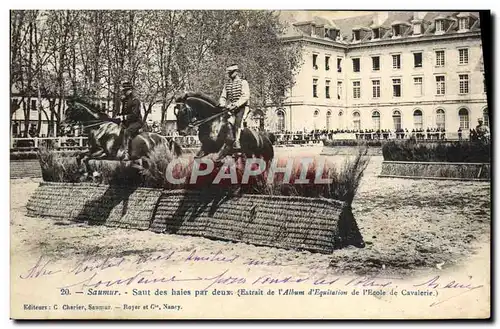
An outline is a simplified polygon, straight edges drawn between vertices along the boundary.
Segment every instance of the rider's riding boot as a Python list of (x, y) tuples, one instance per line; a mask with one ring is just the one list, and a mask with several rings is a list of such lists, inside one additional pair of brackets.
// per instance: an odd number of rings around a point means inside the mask
[(240, 141), (241, 129), (237, 129), (234, 143), (233, 144), (233, 149), (239, 149), (241, 148)]
[(122, 161), (128, 161), (129, 159), (129, 150), (130, 138), (127, 133), (126, 135), (125, 133), (124, 140), (122, 146), (122, 150), (123, 152), (121, 158)]

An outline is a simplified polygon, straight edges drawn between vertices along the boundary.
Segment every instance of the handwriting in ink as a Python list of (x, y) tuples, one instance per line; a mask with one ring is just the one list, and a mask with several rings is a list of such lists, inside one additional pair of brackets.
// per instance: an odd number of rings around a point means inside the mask
[(197, 254), (197, 252), (195, 248), (185, 259), (186, 263), (188, 261), (200, 262), (204, 261), (209, 262), (217, 262), (232, 263), (241, 256), (238, 255), (230, 256), (228, 257), (223, 255), (222, 251), (220, 250), (215, 253), (216, 254), (210, 255), (205, 255)]
[(26, 274), (20, 276), (21, 279), (31, 279), (40, 277), (44, 276), (48, 276), (61, 272), (61, 270), (52, 270), (48, 269), (49, 264), (53, 261), (49, 260), (44, 260), (42, 255), (40, 257), (34, 266), (29, 269)]
[[(482, 285), (476, 285), (478, 286), (473, 285), (470, 281), (469, 283), (465, 282), (460, 282), (453, 280), (448, 282), (444, 281), (447, 283), (440, 282), (440, 276), (436, 276), (422, 283), (413, 285), (416, 287), (422, 287), (422, 286), (435, 289), (474, 289), (482, 287)], [(471, 280), (473, 276), (469, 276), (469, 280)]]

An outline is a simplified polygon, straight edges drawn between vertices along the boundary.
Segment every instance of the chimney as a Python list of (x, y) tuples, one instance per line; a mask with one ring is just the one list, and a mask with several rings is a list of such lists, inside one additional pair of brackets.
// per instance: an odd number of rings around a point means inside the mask
[(413, 17), (414, 20), (423, 20), (427, 13), (428, 12), (420, 11), (416, 11), (418, 12), (414, 12)]
[(376, 11), (376, 16), (374, 20), (374, 23), (379, 26), (381, 25), (388, 19), (389, 13), (385, 11), (378, 11), (377, 13)]

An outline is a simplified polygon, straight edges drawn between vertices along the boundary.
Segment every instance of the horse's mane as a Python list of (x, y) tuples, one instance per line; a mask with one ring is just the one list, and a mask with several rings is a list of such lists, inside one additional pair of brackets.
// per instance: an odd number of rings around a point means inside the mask
[(79, 103), (83, 105), (91, 112), (99, 116), (99, 118), (105, 120), (110, 118), (108, 114), (106, 112), (102, 111), (101, 107), (93, 101), (83, 97), (77, 96), (72, 96), (68, 98), (69, 103), (70, 102), (74, 102)]
[(180, 102), (185, 102), (187, 98), (195, 98), (207, 102), (214, 107), (218, 107), (218, 102), (215, 100), (210, 96), (204, 93), (200, 92), (188, 92), (181, 96), (176, 98), (175, 101), (179, 103)]

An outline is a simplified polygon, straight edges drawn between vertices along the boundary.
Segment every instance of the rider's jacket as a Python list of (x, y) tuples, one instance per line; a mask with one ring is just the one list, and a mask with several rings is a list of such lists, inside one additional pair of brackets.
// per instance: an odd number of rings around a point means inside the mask
[(224, 87), (221, 95), (219, 103), (221, 106), (225, 106), (229, 104), (234, 104), (236, 108), (238, 108), (249, 105), (249, 99), (250, 95), (248, 82), (240, 77), (236, 77), (235, 79), (227, 82)]
[(125, 116), (124, 124), (125, 123), (142, 122), (141, 108), (141, 104), (139, 100), (135, 96), (131, 96), (124, 99), (122, 103), (122, 109), (120, 114), (124, 116)]

